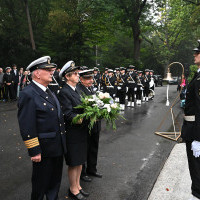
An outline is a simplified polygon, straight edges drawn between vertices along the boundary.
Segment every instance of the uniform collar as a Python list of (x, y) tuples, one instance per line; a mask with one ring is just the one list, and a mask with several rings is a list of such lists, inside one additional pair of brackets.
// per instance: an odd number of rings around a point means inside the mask
[(46, 92), (47, 87), (46, 87), (34, 80), (32, 80), (35, 84), (45, 92)]
[(75, 92), (76, 88), (77, 87), (74, 87), (71, 85), (67, 83)]

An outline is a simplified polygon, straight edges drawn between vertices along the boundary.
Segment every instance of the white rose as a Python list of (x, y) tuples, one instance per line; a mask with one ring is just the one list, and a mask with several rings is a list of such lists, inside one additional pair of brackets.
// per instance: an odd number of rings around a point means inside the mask
[(110, 98), (110, 97), (109, 93), (105, 92), (107, 93), (104, 93), (104, 97), (106, 98)]
[(104, 108), (107, 108), (107, 111), (110, 112), (111, 110), (110, 104), (106, 104), (105, 103)]
[(111, 108), (117, 108), (119, 106), (115, 103), (113, 103), (112, 105), (111, 103)]
[(104, 95), (104, 93), (100, 92), (99, 95), (100, 100), (101, 99), (105, 98)]

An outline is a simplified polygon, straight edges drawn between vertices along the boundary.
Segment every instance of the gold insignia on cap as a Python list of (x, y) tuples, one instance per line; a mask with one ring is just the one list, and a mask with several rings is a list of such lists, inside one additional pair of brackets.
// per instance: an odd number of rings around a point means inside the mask
[(50, 64), (50, 59), (49, 60), (48, 58), (47, 63)]
[(75, 63), (73, 61), (71, 64), (72, 67), (75, 67)]

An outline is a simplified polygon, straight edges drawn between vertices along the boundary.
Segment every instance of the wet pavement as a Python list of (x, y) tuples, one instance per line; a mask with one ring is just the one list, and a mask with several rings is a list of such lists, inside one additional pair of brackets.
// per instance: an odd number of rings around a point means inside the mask
[[(82, 186), (86, 191), (90, 192), (89, 200), (146, 200), (148, 197), (159, 174), (175, 143), (175, 142), (153, 134), (157, 129), (169, 107), (165, 107), (166, 99), (166, 86), (161, 87), (157, 87), (155, 91), (156, 95), (153, 101), (150, 101), (134, 108), (126, 108), (124, 115), (126, 119), (117, 121), (117, 131), (106, 129), (104, 122), (103, 124), (100, 138), (98, 167), (98, 171), (103, 173), (103, 178), (93, 178), (92, 183), (86, 183), (82, 182)], [(27, 151), (22, 141), (19, 131), (17, 119), (17, 109), (16, 102), (10, 103), (0, 103), (0, 133), (1, 137), (0, 144), (0, 156), (1, 160), (0, 169), (0, 199), (9, 200), (26, 200), (30, 199), (31, 185), (30, 181), (31, 177), (31, 163), (30, 159), (27, 155)], [(67, 177), (67, 168), (64, 163), (63, 177), (59, 196), (61, 200), (67, 199), (68, 182)], [(172, 125), (172, 121), (169, 114), (162, 127), (162, 131), (166, 131), (170, 129)], [(170, 99), (174, 99), (177, 95), (176, 86), (170, 86)], [(178, 103), (174, 109), (175, 116), (179, 115), (182, 111)]]

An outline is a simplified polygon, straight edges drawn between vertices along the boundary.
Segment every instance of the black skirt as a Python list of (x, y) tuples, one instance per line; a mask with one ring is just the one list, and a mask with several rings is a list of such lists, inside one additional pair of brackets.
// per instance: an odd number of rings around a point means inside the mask
[(65, 156), (66, 164), (72, 167), (84, 164), (86, 162), (87, 158), (87, 137), (88, 131), (87, 126), (83, 125), (75, 125), (69, 126), (69, 124), (66, 128), (66, 137), (67, 153)]

